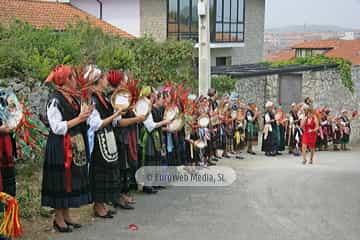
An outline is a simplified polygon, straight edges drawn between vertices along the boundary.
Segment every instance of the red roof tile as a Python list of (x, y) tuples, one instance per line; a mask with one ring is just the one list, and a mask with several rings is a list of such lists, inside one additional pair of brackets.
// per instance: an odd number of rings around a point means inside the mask
[(307, 41), (303, 43), (292, 46), (292, 50), (286, 50), (274, 55), (269, 55), (266, 59), (273, 62), (278, 61), (282, 61), (289, 60), (295, 57), (295, 49), (329, 49), (325, 54), (325, 56), (332, 57), (336, 57), (345, 59), (351, 62), (355, 65), (360, 65), (360, 39), (350, 40), (338, 40), (333, 39), (329, 40), (321, 40)]
[(134, 36), (122, 30), (83, 11), (75, 7), (70, 4), (64, 3), (51, 2), (31, 0), (0, 0), (0, 22), (7, 23), (14, 19), (16, 19), (27, 22), (35, 27), (40, 28), (47, 26), (60, 31), (64, 30), (67, 25), (79, 21), (89, 21), (90, 24), (101, 29), (105, 32), (112, 33), (127, 38), (134, 38)]
[(338, 44), (332, 50), (328, 51), (325, 55), (329, 57), (338, 57), (343, 58), (352, 62), (352, 64), (356, 65), (360, 65), (360, 39), (356, 39), (358, 40), (339, 40)]
[(279, 52), (279, 53), (266, 56), (266, 60), (272, 62), (282, 61), (286, 61), (291, 59), (295, 57), (295, 50), (291, 49), (290, 50), (286, 50)]
[(327, 40), (316, 40), (306, 41), (302, 43), (292, 46), (291, 48), (296, 49), (329, 49), (334, 48), (337, 44), (339, 40), (334, 39), (331, 39)]

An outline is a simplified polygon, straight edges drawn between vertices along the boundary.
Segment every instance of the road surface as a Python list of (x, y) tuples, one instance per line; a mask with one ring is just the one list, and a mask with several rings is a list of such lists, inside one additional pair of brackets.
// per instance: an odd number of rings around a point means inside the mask
[[(317, 153), (315, 166), (301, 165), (301, 158), (285, 155), (274, 158), (267, 158), (261, 154), (254, 156), (245, 154), (246, 160), (225, 159), (220, 161), (220, 165), (230, 166), (235, 169), (238, 178), (231, 186), (219, 188), (172, 187), (162, 191), (156, 195), (150, 195), (136, 194), (137, 201), (136, 210), (132, 211), (119, 210), (114, 220), (96, 220), (93, 224), (85, 226), (71, 234), (56, 235), (56, 239), (63, 240), (71, 239), (94, 240), (142, 239), (147, 240), (205, 239), (268, 240), (303, 240), (307, 239), (326, 240), (360, 240), (360, 148), (346, 152), (323, 152)], [(132, 231), (128, 229), (129, 224), (135, 224), (139, 227), (137, 231)]]

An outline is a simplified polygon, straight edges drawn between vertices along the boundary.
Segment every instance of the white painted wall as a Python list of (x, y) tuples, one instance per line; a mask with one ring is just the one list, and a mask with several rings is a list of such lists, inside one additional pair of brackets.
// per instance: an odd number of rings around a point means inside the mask
[[(113, 25), (122, 29), (135, 36), (140, 36), (140, 0), (102, 0), (103, 6), (103, 19)], [(71, 0), (72, 5), (81, 9), (94, 16), (99, 17), (99, 3), (95, 0)]]

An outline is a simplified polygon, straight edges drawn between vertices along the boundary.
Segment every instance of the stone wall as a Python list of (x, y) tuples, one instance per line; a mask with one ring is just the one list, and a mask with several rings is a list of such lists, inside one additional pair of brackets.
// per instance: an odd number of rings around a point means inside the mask
[[(40, 113), (44, 113), (46, 110), (46, 105), (48, 98), (49, 92), (49, 88), (43, 85), (39, 81), (33, 84), (27, 83), (19, 79), (15, 78), (11, 78), (9, 79), (0, 79), (0, 88), (4, 88), (7, 89), (12, 90), (16, 93), (18, 97), (24, 96), (27, 102), (31, 112), (34, 113), (35, 118), (38, 118)], [(28, 86), (32, 85), (32, 87)]]
[[(338, 114), (342, 109), (355, 110), (360, 109), (360, 66), (353, 67), (352, 74), (355, 89), (353, 94), (346, 88), (342, 85), (340, 74), (337, 70), (331, 70), (312, 72), (302, 72), (302, 98), (311, 97), (314, 101), (315, 107), (330, 107), (333, 114)], [(279, 80), (281, 76), (277, 75), (269, 75), (269, 76), (238, 79), (236, 87), (237, 91), (243, 100), (247, 102), (256, 101), (260, 109), (264, 109), (265, 102), (271, 99), (277, 106), (279, 103)], [(358, 117), (352, 124), (353, 131), (352, 136), (352, 143), (360, 143), (360, 121)]]
[[(352, 72), (355, 89), (354, 93), (351, 93), (348, 89), (344, 87), (341, 81), (340, 73), (335, 70), (324, 71), (318, 72), (308, 72), (304, 73), (303, 78), (303, 96), (306, 97), (308, 96), (314, 99), (314, 106), (327, 106), (331, 108), (334, 113), (339, 113), (342, 109), (355, 110), (360, 109), (360, 67), (355, 67)], [(360, 143), (360, 121), (358, 117), (352, 124), (352, 143)]]
[(141, 0), (140, 5), (140, 30), (141, 36), (148, 36), (153, 38), (158, 41), (163, 41), (167, 39), (167, 0)]

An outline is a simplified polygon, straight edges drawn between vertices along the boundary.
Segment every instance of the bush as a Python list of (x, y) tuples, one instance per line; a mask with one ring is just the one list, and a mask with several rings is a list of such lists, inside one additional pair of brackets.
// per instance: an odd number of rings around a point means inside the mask
[(88, 22), (80, 22), (74, 25), (69, 25), (64, 32), (56, 32), (49, 28), (40, 29), (36, 29), (30, 25), (19, 21), (15, 21), (8, 26), (0, 26), (0, 78), (13, 77), (18, 77), (23, 79), (32, 78), (42, 82), (57, 64), (70, 64), (76, 66), (83, 65), (87, 63), (94, 63), (105, 70), (114, 69), (130, 70), (142, 81), (141, 84), (149, 84), (153, 86), (157, 86), (167, 81), (172, 80), (178, 82), (183, 81), (194, 82), (194, 77), (192, 63), (194, 48), (192, 43), (188, 41), (168, 41), (160, 43), (148, 38), (124, 39), (114, 35), (105, 33), (97, 28), (93, 28)]
[(313, 56), (301, 57), (290, 59), (292, 60), (285, 61), (281, 61), (270, 63), (264, 63), (266, 64), (270, 64), (275, 67), (277, 67), (296, 64), (312, 65), (329, 64), (337, 64), (337, 68), (340, 73), (342, 82), (345, 87), (349, 89), (353, 94), (354, 90), (354, 84), (352, 80), (351, 71), (352, 64), (350, 61), (340, 58), (329, 57), (322, 55), (315, 55)]
[(211, 82), (212, 80), (212, 86), (216, 89), (220, 96), (226, 94), (230, 95), (233, 90), (234, 92), (236, 81), (236, 79), (234, 79), (228, 76), (218, 76), (216, 77), (212, 77)]

